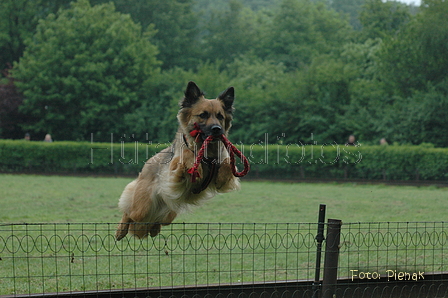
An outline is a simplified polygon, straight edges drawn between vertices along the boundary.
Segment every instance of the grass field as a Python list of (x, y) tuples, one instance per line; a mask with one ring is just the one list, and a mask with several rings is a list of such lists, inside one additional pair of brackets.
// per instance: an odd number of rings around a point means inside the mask
[[(0, 258), (0, 295), (142, 287), (268, 281), (302, 278), (311, 278), (314, 272), (316, 223), (319, 204), (327, 204), (327, 218), (341, 219), (344, 223), (340, 263), (340, 276), (348, 276), (350, 269), (384, 271), (389, 269), (436, 271), (448, 270), (446, 246), (448, 238), (444, 223), (431, 223), (446, 220), (448, 188), (342, 184), (318, 184), (267, 182), (243, 182), (241, 191), (217, 196), (188, 214), (184, 214), (177, 218), (174, 225), (163, 227), (161, 235), (141, 241), (128, 237), (117, 243), (112, 235), (121, 216), (117, 204), (121, 191), (133, 179), (121, 178), (68, 177), (2, 174), (0, 178)], [(358, 222), (382, 222), (375, 224), (355, 224)], [(26, 225), (7, 223), (31, 223)], [(418, 221), (429, 223), (407, 223)]]
[[(318, 184), (267, 182), (243, 182), (241, 191), (219, 195), (197, 208), (192, 213), (181, 215), (176, 221), (207, 223), (214, 222), (242, 222), (246, 223), (253, 222), (270, 223), (283, 222), (316, 222), (318, 207), (321, 203), (327, 205), (327, 217), (340, 219), (347, 222), (400, 221), (446, 221), (448, 216), (444, 210), (448, 210), (448, 188), (399, 186), (343, 184)], [(1, 222), (19, 223), (28, 222), (107, 222), (114, 223), (119, 221), (121, 216), (117, 206), (119, 196), (124, 188), (133, 179), (125, 178), (64, 177), (54, 176), (8, 175), (2, 174), (0, 178), (0, 198), (2, 205), (0, 212)]]

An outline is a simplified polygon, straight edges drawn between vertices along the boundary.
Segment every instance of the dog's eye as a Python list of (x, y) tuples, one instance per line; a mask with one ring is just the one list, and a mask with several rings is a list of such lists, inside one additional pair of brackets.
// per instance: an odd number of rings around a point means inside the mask
[(219, 120), (223, 120), (224, 118), (224, 116), (220, 113), (217, 114), (217, 119)]
[(200, 114), (199, 113), (199, 117), (203, 119), (207, 119), (209, 117), (209, 113), (208, 112), (204, 112)]

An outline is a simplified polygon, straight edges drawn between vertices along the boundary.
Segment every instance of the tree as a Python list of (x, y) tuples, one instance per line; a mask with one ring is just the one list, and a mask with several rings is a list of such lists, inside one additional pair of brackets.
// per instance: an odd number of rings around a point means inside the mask
[(393, 95), (387, 92), (384, 83), (380, 80), (379, 65), (380, 61), (378, 54), (382, 44), (381, 39), (369, 39), (362, 43), (349, 43), (344, 45), (341, 57), (344, 66), (342, 71), (348, 84), (349, 102), (344, 108), (344, 114), (338, 118), (338, 122), (345, 130), (345, 136), (349, 133), (353, 133), (364, 143), (371, 141), (375, 144), (382, 137), (391, 138), (386, 133), (384, 117), (385, 113), (390, 109), (393, 102)]
[(31, 38), (35, 31), (39, 18), (45, 17), (48, 13), (55, 12), (61, 7), (66, 7), (70, 1), (66, 0), (1, 0), (0, 5), (0, 69), (6, 68), (9, 63), (11, 66), (14, 61), (18, 61), (23, 54), (25, 47), (24, 43), (26, 39)]
[(0, 81), (0, 137), (5, 138), (18, 138), (23, 137), (22, 132), (18, 124), (23, 121), (24, 121), (23, 116), (19, 112), (19, 107), (23, 100), (23, 96), (17, 89), (14, 83), (14, 80), (11, 76), (8, 69), (3, 71), (3, 73), (6, 78)]
[(261, 20), (262, 12), (258, 13), (253, 12), (250, 8), (244, 7), (241, 1), (237, 0), (230, 0), (228, 9), (219, 11), (214, 11), (206, 26), (207, 34), (204, 38), (205, 50), (205, 55), (203, 55), (206, 60), (216, 61), (220, 61), (226, 64), (231, 63), (235, 58), (243, 55), (251, 51), (255, 48), (259, 46), (260, 32), (262, 27)]
[(446, 137), (448, 133), (448, 119), (447, 115), (448, 105), (448, 79), (436, 86), (429, 83), (426, 91), (415, 91), (411, 97), (398, 97), (394, 104), (394, 108), (383, 115), (385, 124), (384, 130), (386, 134), (390, 136), (392, 140), (402, 143), (412, 144), (431, 143), (439, 147), (448, 147), (448, 141)]
[(409, 8), (405, 4), (394, 1), (388, 1), (384, 2), (381, 0), (367, 0), (363, 6), (359, 17), (362, 27), (362, 32), (363, 40), (368, 39), (382, 38), (393, 35), (409, 21), (411, 16)]
[(25, 47), (24, 44), (24, 40), (31, 37), (37, 24), (37, 20), (36, 16), (38, 8), (37, 5), (37, 1), (27, 0), (6, 0), (0, 2), (0, 65), (0, 69), (6, 68), (7, 64), (12, 65), (13, 61), (18, 61), (22, 55)]
[(105, 4), (92, 7), (87, 0), (79, 0), (66, 10), (61, 10), (57, 15), (51, 14), (45, 19), (40, 21), (34, 37), (27, 42), (27, 48), (22, 59), (15, 66), (13, 75), (25, 97), (21, 110), (24, 114), (36, 120), (32, 125), (25, 125), (24, 129), (36, 132), (49, 132), (58, 140), (88, 140), (91, 132), (99, 138), (124, 129), (123, 115), (137, 108), (141, 102), (148, 100), (142, 86), (157, 73), (159, 63), (156, 59), (157, 49), (149, 40), (149, 36), (143, 36), (141, 27), (133, 22), (129, 16), (116, 12), (113, 4)]
[[(133, 20), (141, 25), (144, 31), (149, 29), (153, 34), (152, 42), (157, 46), (159, 50), (158, 59), (163, 62), (162, 68), (167, 69), (175, 67), (191, 68), (195, 66), (198, 61), (199, 41), (197, 26), (199, 15), (193, 11), (193, 0), (133, 0), (131, 6), (129, 0), (113, 0), (117, 11), (127, 14), (130, 14)], [(92, 0), (92, 3), (107, 3), (111, 0)]]
[(281, 62), (290, 69), (301, 68), (311, 63), (313, 58), (322, 54), (336, 53), (339, 47), (349, 39), (352, 30), (349, 25), (347, 20), (342, 17), (335, 11), (327, 8), (323, 3), (314, 3), (308, 0), (283, 0), (280, 6), (274, 13), (272, 21), (262, 41), (261, 56), (273, 60), (277, 60)]
[(408, 25), (395, 36), (388, 38), (383, 44), (380, 57), (381, 61), (383, 79), (389, 83), (391, 88), (396, 89), (398, 95), (410, 98), (415, 90), (426, 90), (429, 82), (434, 86), (446, 80), (447, 75), (448, 63), (448, 57), (446, 54), (448, 51), (448, 2), (444, 0), (429, 0), (423, 4), (420, 12), (411, 21)]
[(337, 11), (337, 12), (347, 14), (349, 17), (350, 23), (354, 29), (359, 30), (361, 29), (361, 24), (359, 18), (359, 14), (361, 10), (362, 5), (364, 2), (364, 0), (330, 0), (330, 7)]
[(230, 84), (235, 87), (236, 96), (235, 105), (235, 117), (232, 130), (232, 139), (250, 144), (257, 143), (257, 140), (264, 142), (266, 135), (271, 142), (277, 142), (280, 136), (282, 142), (296, 142), (297, 134), (297, 119), (301, 116), (300, 112), (301, 102), (297, 101), (294, 95), (297, 89), (297, 85), (303, 82), (295, 76), (296, 72), (286, 72), (286, 67), (281, 63), (274, 61), (260, 59), (256, 59), (250, 57), (240, 57), (228, 66), (228, 75), (231, 79)]

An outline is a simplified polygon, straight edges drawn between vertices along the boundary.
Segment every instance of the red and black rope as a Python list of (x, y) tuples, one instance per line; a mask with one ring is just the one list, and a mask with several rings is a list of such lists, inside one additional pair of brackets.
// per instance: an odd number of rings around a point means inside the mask
[[(197, 155), (194, 166), (187, 171), (192, 175), (191, 180), (193, 183), (197, 181), (195, 180), (200, 177), (198, 170), (199, 165), (204, 157), (204, 154), (207, 149), (209, 143), (213, 141), (215, 138), (219, 138), (224, 144), (230, 156), (230, 163), (232, 167), (232, 174), (236, 177), (242, 177), (246, 175), (250, 170), (250, 166), (248, 161), (246, 157), (228, 140), (224, 134), (216, 137), (212, 136), (208, 136), (204, 141)], [(244, 169), (239, 173), (235, 164), (235, 154), (242, 160), (244, 165)], [(193, 137), (198, 137), (202, 132), (199, 126), (195, 122), (195, 129), (189, 133)]]

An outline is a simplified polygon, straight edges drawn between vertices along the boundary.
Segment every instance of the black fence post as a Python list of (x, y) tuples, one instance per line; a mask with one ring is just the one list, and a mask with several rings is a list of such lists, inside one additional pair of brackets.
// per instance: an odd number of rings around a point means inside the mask
[(328, 219), (327, 232), (326, 244), (324, 266), (324, 273), (322, 285), (322, 298), (333, 298), (335, 294), (336, 288), (337, 279), (338, 263), (340, 243), (340, 236), (342, 221), (335, 219)]
[(321, 262), (322, 244), (324, 240), (324, 231), (325, 219), (326, 205), (321, 203), (319, 209), (318, 226), (316, 239), (317, 245), (316, 258), (315, 277), (312, 290), (313, 290), (313, 298), (317, 298), (318, 296), (319, 289), (320, 285), (320, 272)]

